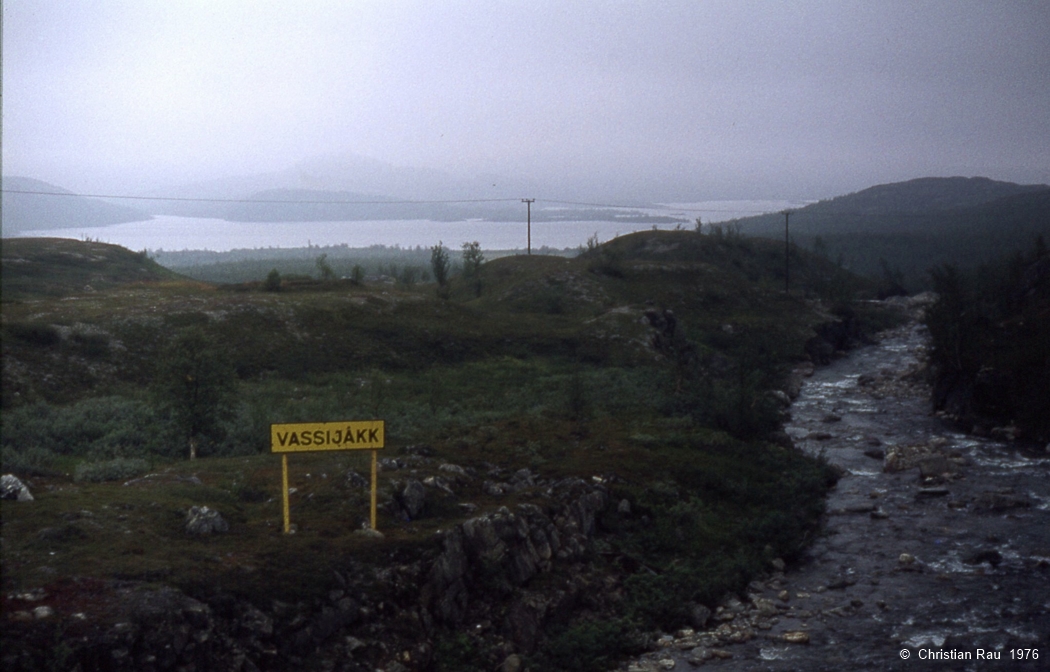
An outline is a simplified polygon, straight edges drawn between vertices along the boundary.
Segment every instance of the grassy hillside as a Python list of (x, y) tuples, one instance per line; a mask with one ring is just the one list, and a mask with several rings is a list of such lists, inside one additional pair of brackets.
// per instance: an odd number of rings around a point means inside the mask
[[(779, 429), (781, 408), (775, 395), (821, 325), (847, 317), (855, 335), (887, 317), (848, 304), (873, 287), (814, 255), (792, 250), (792, 292), (784, 292), (783, 247), (771, 241), (689, 232), (645, 232), (619, 238), (573, 259), (535, 255), (500, 258), (482, 265), (479, 282), (456, 276), (443, 299), (432, 283), (408, 286), (294, 279), (269, 292), (261, 281), (220, 287), (184, 280), (138, 282), (154, 268), (142, 255), (120, 252), (131, 264), (125, 282), (73, 293), (85, 263), (109, 248), (68, 241), (36, 278), (75, 276), (58, 299), (50, 285), (35, 293), (23, 288), (15, 300), (7, 292), (8, 265), (52, 249), (52, 241), (25, 241), (19, 256), (4, 251), (2, 444), (4, 469), (26, 477), (37, 499), (34, 503), (2, 502), (4, 593), (37, 589), (69, 596), (69, 613), (86, 610), (103, 623), (121, 618), (116, 593), (99, 586), (89, 598), (73, 587), (114, 578), (173, 586), (228, 612), (231, 599), (248, 601), (291, 634), (296, 624), (285, 604), (319, 605), (337, 588), (332, 574), (360, 576), (353, 597), (376, 614), (341, 633), (444, 652), (446, 667), (489, 669), (499, 664), (515, 601), (580, 585), (581, 602), (570, 601), (529, 636), (541, 646), (523, 649), (542, 669), (580, 669), (576, 660), (628, 649), (633, 631), (680, 625), (689, 618), (687, 596), (711, 607), (726, 590), (740, 589), (775, 557), (793, 558), (814, 532), (833, 473), (791, 448)], [(422, 610), (417, 583), (451, 527), (481, 513), (553, 508), (548, 490), (557, 483), (606, 488), (611, 502), (631, 505), (601, 512), (585, 561), (557, 564), (513, 591), (483, 569), (471, 580), (494, 627), (462, 639), (455, 628), (407, 626), (397, 618)], [(387, 421), (387, 462), (380, 476), (380, 541), (353, 533), (368, 517), (365, 456), (343, 453), (295, 455), (292, 464), (294, 536), (280, 534), (279, 461), (268, 453), (269, 423), (370, 418)], [(186, 461), (187, 436), (163, 390), (169, 390), (177, 343), (191, 334), (217, 374), (226, 375), (234, 393), (215, 427), (199, 435), (200, 460)], [(182, 530), (186, 510), (195, 504), (218, 508), (231, 524), (229, 535), (193, 539)], [(427, 509), (408, 517), (398, 503), (407, 479), (427, 483)], [(502, 495), (488, 482), (516, 478), (526, 485)], [(390, 660), (377, 645), (371, 669)], [(444, 462), (462, 467), (462, 475), (438, 468)]]
[(4, 240), (2, 247), (2, 278), (3, 300), (7, 302), (34, 297), (58, 297), (108, 289), (141, 283), (154, 283), (179, 279), (179, 275), (158, 265), (143, 254), (132, 252), (120, 246), (104, 243), (76, 241), (68, 239), (13, 238)]
[[(2, 182), (4, 192), (2, 200), (2, 219), (3, 233), (6, 237), (20, 232), (47, 229), (82, 227), (96, 227), (151, 219), (151, 215), (129, 207), (112, 204), (101, 200), (75, 196), (67, 190), (42, 181), (24, 177), (4, 176)], [(46, 192), (47, 195), (19, 192)], [(56, 193), (64, 195), (59, 196), (51, 195)]]
[[(863, 191), (816, 203), (791, 213), (789, 230), (794, 241), (841, 263), (855, 273), (881, 279), (885, 270), (898, 271), (905, 285), (913, 291), (931, 286), (928, 269), (949, 262), (969, 269), (1030, 247), (1036, 235), (1050, 235), (1050, 188), (1045, 185), (1020, 185), (979, 178), (925, 178), (906, 182), (876, 186)], [(744, 233), (783, 239), (784, 215), (768, 215), (734, 221)]]

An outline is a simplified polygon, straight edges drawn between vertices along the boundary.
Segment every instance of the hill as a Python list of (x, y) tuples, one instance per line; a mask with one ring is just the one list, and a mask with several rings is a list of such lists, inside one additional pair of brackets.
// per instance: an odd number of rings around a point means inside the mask
[(137, 283), (151, 283), (182, 278), (177, 274), (162, 267), (141, 253), (135, 253), (116, 245), (56, 238), (11, 238), (4, 241), (2, 248), (2, 274), (1, 279), (4, 302), (35, 297), (56, 297), (100, 291)]
[[(2, 179), (2, 230), (5, 237), (24, 232), (51, 229), (101, 226), (152, 219), (152, 215), (133, 208), (113, 204), (97, 199), (78, 196), (65, 189), (36, 179), (5, 175)], [(21, 192), (44, 192), (43, 194)]]
[[(392, 669), (392, 655), (421, 669), (495, 669), (511, 650), (530, 657), (535, 669), (576, 670), (633, 650), (639, 631), (673, 630), (782, 559), (797, 557), (820, 524), (824, 494), (837, 478), (823, 461), (803, 455), (780, 429), (784, 401), (803, 375), (791, 369), (828, 358), (885, 316), (852, 298), (873, 288), (801, 248), (791, 250), (791, 292), (784, 292), (783, 246), (774, 241), (680, 231), (635, 233), (591, 248), (579, 257), (514, 256), (483, 263), (477, 277), (454, 276), (449, 287), (292, 278), (227, 286), (188, 282), (119, 284), (73, 297), (8, 300), (7, 267), (28, 263), (4, 250), (2, 445), (4, 466), (29, 482), (37, 501), (2, 503), (4, 613), (19, 612), (24, 595), (42, 595), (54, 618), (13, 620), (1, 632), (5, 655), (57, 668), (56, 655), (87, 662), (111, 653), (114, 627), (137, 654), (210, 668), (238, 659), (266, 669), (329, 667), (324, 661), (349, 661), (345, 669)], [(270, 423), (385, 419), (387, 445), (380, 454), (378, 536), (360, 533), (369, 521), (369, 456), (358, 451), (299, 454), (290, 457), (292, 535), (281, 534), (281, 467), (269, 450)], [(209, 396), (207, 429), (188, 429), (172, 406), (172, 390), (219, 376), (231, 396)], [(82, 277), (85, 260), (108, 252), (88, 243), (68, 243), (37, 275)], [(199, 537), (186, 532), (186, 511), (203, 505), (221, 513), (230, 531)], [(202, 458), (184, 459), (192, 436)]]
[[(911, 291), (930, 287), (929, 268), (948, 263), (971, 269), (1029, 247), (1037, 234), (1050, 235), (1050, 187), (1043, 185), (1020, 185), (981, 178), (926, 178), (878, 186), (799, 209), (790, 215), (790, 232), (794, 241), (837, 261), (853, 272), (877, 278), (893, 270)], [(782, 239), (784, 234), (784, 215), (766, 215), (732, 221), (745, 233)]]

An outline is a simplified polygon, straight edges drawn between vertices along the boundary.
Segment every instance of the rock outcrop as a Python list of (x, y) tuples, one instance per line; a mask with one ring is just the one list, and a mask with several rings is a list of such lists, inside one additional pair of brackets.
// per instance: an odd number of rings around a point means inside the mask
[(0, 499), (9, 500), (15, 500), (24, 502), (29, 501), (33, 501), (34, 499), (28, 488), (22, 481), (12, 474), (5, 474), (0, 479)]
[[(14, 629), (5, 640), (19, 643), (0, 653), (2, 669), (30, 670), (54, 668), (54, 624), (61, 619), (70, 635), (63, 642), (63, 669), (155, 670), (228, 669), (247, 671), (309, 668), (357, 671), (430, 669), (435, 659), (435, 641), (443, 632), (483, 631), (500, 643), (500, 657), (492, 663), (508, 670), (521, 669), (521, 657), (537, 650), (549, 620), (568, 618), (574, 609), (597, 593), (583, 566), (601, 512), (617, 507), (603, 483), (571, 478), (549, 482), (524, 469), (507, 479), (519, 495), (529, 500), (479, 514), (436, 534), (434, 545), (422, 544), (413, 552), (392, 551), (390, 564), (372, 565), (346, 558), (333, 573), (328, 595), (307, 597), (293, 604), (258, 595), (250, 600), (215, 589), (190, 595), (174, 587), (136, 582), (77, 579), (59, 586), (68, 594), (11, 594), (4, 606), (14, 614), (4, 625)], [(193, 506), (187, 516), (187, 530), (197, 534), (212, 534), (230, 529), (215, 509)], [(410, 479), (397, 489), (393, 500), (406, 510), (424, 511), (426, 484)], [(85, 603), (117, 619), (70, 612), (66, 605)], [(538, 582), (533, 579), (565, 568), (556, 582)], [(469, 480), (466, 469), (445, 468), (442, 473)]]

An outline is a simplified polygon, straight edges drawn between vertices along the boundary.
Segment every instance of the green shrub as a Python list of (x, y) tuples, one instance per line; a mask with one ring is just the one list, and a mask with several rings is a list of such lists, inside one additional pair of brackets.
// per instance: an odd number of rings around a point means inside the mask
[(264, 281), (262, 287), (264, 291), (273, 292), (278, 292), (281, 288), (281, 276), (278, 270), (275, 268), (269, 272)]
[(448, 633), (435, 639), (434, 656), (438, 672), (487, 672), (491, 667), (487, 662), (484, 650), (484, 643), (471, 637), (467, 634), (462, 632), (454, 634)]
[(137, 458), (118, 458), (102, 462), (84, 462), (76, 466), (74, 477), (75, 482), (98, 482), (124, 480), (149, 473), (150, 465), (145, 459)]
[(69, 406), (56, 406), (41, 402), (16, 408), (4, 413), (0, 441), (4, 447), (23, 454), (34, 448), (44, 449), (58, 455), (91, 456), (97, 458), (130, 457), (162, 452), (166, 441), (165, 432), (158, 427), (158, 420), (151, 407), (143, 402), (114, 396), (87, 399)]
[(108, 335), (100, 333), (74, 331), (71, 335), (70, 340), (76, 347), (80, 354), (86, 357), (95, 358), (102, 357), (108, 355), (110, 344)]
[(56, 456), (50, 451), (44, 448), (34, 447), (23, 452), (19, 452), (11, 448), (5, 446), (0, 453), (0, 462), (2, 462), (2, 469), (4, 473), (14, 473), (21, 476), (53, 476), (58, 474)]
[(44, 347), (56, 345), (61, 341), (61, 336), (55, 326), (44, 324), (13, 322), (5, 326), (6, 331), (16, 338), (33, 345), (44, 346)]
[(570, 670), (574, 672), (601, 672), (615, 668), (618, 661), (625, 656), (641, 653), (644, 649), (640, 639), (625, 620), (618, 619), (609, 621), (585, 621), (568, 628), (554, 637), (545, 648), (540, 657), (544, 669)]

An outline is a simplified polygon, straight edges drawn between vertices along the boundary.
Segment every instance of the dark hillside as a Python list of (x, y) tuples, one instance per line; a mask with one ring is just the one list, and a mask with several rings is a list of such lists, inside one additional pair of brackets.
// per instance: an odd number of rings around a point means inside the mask
[[(96, 227), (129, 222), (149, 220), (152, 216), (136, 209), (95, 199), (75, 196), (69, 191), (42, 181), (24, 177), (4, 176), (2, 180), (2, 227), (4, 236), (9, 236), (20, 232), (49, 229), (84, 227)], [(17, 192), (41, 192), (65, 194), (60, 196)]]
[[(930, 287), (929, 268), (948, 263), (968, 269), (1029, 247), (1037, 235), (1050, 235), (1050, 188), (1045, 185), (1019, 185), (980, 178), (928, 178), (881, 186), (803, 207), (790, 215), (791, 239), (841, 263), (845, 268), (865, 276), (884, 279), (888, 271), (896, 274), (908, 289), (914, 291)], [(780, 239), (784, 236), (784, 216), (780, 214), (738, 220), (732, 224), (746, 233)]]
[(180, 275), (160, 266), (143, 254), (132, 252), (118, 245), (54, 238), (13, 238), (2, 241), (2, 294), (4, 302), (36, 296), (54, 297), (108, 289), (123, 285), (181, 279)]

